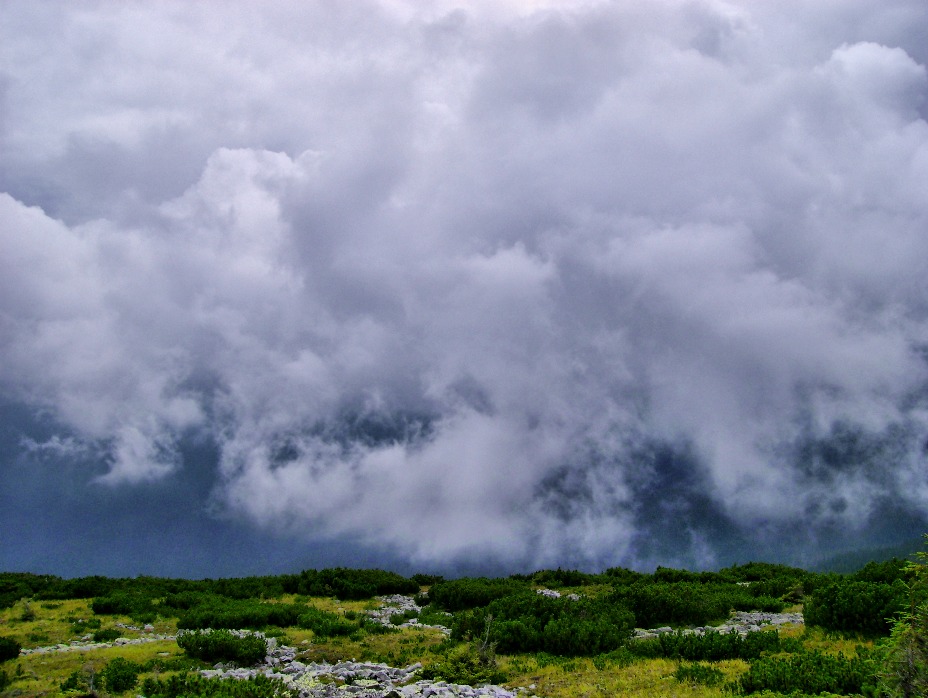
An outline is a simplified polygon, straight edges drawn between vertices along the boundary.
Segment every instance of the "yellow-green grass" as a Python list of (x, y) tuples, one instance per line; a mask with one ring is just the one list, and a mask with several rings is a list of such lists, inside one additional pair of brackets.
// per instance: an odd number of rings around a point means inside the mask
[[(72, 620), (82, 619), (86, 621), (94, 617), (87, 600), (43, 601), (27, 601), (23, 600), (9, 608), (0, 611), (0, 635), (14, 638), (23, 648), (30, 648), (68, 642), (77, 639), (93, 630), (75, 628)], [(117, 621), (110, 621), (104, 625), (108, 626)]]
[(859, 646), (870, 649), (874, 646), (873, 639), (861, 637), (857, 638), (836, 633), (830, 633), (820, 628), (806, 627), (802, 633), (804, 647), (808, 650), (817, 650), (831, 654), (842, 653), (846, 656), (856, 656), (856, 651)]
[(444, 634), (437, 630), (426, 628), (404, 628), (381, 634), (370, 634), (358, 639), (346, 637), (331, 638), (317, 641), (311, 631), (291, 628), (287, 628), (286, 635), (299, 651), (297, 658), (305, 662), (335, 662), (343, 660), (373, 661), (384, 662), (396, 666), (404, 666), (420, 661), (424, 664), (430, 663), (434, 657), (433, 650), (445, 640)]
[[(126, 645), (88, 650), (75, 650), (22, 656), (18, 659), (4, 664), (4, 671), (16, 679), (3, 695), (15, 695), (27, 698), (34, 696), (52, 696), (62, 694), (59, 687), (74, 671), (99, 672), (112, 658), (119, 657), (141, 664), (154, 659), (167, 661), (184, 655), (174, 641), (165, 640), (135, 645)], [(155, 674), (147, 673), (140, 675), (140, 681)]]
[(310, 597), (298, 595), (286, 595), (276, 600), (282, 603), (304, 603), (325, 611), (341, 614), (350, 611), (358, 613), (365, 611), (376, 609), (380, 606), (380, 602), (373, 599), (359, 601), (339, 600), (328, 597)]
[[(679, 682), (672, 676), (678, 666), (677, 662), (665, 659), (638, 660), (627, 666), (608, 665), (598, 670), (590, 659), (575, 659), (541, 667), (533, 656), (526, 656), (500, 658), (500, 666), (508, 675), (507, 685), (514, 688), (534, 686), (530, 691), (545, 698), (605, 698), (615, 696), (626, 698), (641, 698), (657, 696), (696, 698), (720, 698), (727, 695), (720, 686), (710, 687)], [(725, 681), (734, 680), (748, 669), (748, 664), (740, 659), (712, 663), (725, 674)]]

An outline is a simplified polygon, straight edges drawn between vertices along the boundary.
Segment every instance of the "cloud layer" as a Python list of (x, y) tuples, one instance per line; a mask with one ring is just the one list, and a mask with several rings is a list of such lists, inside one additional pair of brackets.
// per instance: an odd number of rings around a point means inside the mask
[(745, 3), (694, 1), (656, 3), (434, 5), (427, 10), (403, 3), (156, 4), (3, 5), (0, 34), (0, 389), (4, 399), (51, 415), (62, 433), (21, 448), (95, 464), (85, 478), (127, 492), (168, 482), (196, 465), (185, 457), (185, 438), (214, 442), (219, 462), (210, 502), (216, 511), (309, 540), (351, 539), (415, 562), (493, 560), (512, 565), (714, 564), (729, 546), (798, 534), (796, 545), (811, 544), (837, 529), (864, 531), (890, 507), (906, 522), (928, 519), (926, 348), (928, 344), (928, 73), (928, 22), (920, 2)]

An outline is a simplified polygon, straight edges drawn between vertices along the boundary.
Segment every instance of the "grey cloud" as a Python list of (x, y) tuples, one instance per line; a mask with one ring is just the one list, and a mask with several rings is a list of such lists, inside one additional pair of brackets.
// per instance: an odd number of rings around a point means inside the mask
[[(864, 531), (891, 501), (911, 520), (927, 520), (925, 316), (927, 125), (923, 116), (928, 82), (919, 38), (927, 25), (912, 3), (771, 7), (717, 2), (629, 3), (423, 11), (401, 4), (231, 6), (219, 16), (209, 8), (133, 5), (51, 13), (27, 4), (8, 4), (0, 68), (5, 78), (0, 183), (0, 382), (5, 400), (48, 412), (70, 431), (28, 444), (29, 453), (101, 453), (87, 477), (115, 490), (161, 486), (195, 468), (183, 445), (196, 437), (216, 444), (210, 501), (222, 514), (312, 540), (347, 539), (419, 562), (485, 559), (511, 565), (709, 564), (802, 527), (810, 547), (840, 524)], [(50, 53), (37, 56), (39, 36), (53, 28), (65, 37)]]

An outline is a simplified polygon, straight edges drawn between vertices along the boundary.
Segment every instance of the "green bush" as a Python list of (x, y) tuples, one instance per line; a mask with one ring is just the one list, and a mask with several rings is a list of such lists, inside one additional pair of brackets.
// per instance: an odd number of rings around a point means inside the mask
[(816, 651), (804, 651), (784, 657), (763, 657), (752, 662), (748, 671), (728, 686), (731, 691), (742, 694), (760, 693), (765, 691), (788, 694), (796, 692), (807, 694), (836, 693), (843, 695), (855, 695), (867, 692), (872, 694), (875, 681), (876, 664), (871, 657), (865, 656), (850, 658), (841, 653), (835, 656)]
[(786, 606), (782, 600), (771, 597), (754, 597), (748, 589), (731, 583), (706, 583), (690, 581), (670, 582), (652, 582), (640, 580), (629, 585), (617, 588), (613, 595), (615, 601), (626, 605), (634, 614), (639, 627), (657, 627), (662, 625), (699, 626), (727, 618), (732, 610), (780, 612)]
[(660, 657), (693, 661), (716, 661), (728, 659), (738, 659), (749, 660), (758, 658), (765, 652), (772, 653), (782, 651), (779, 635), (776, 631), (753, 632), (743, 636), (736, 632), (722, 633), (710, 631), (701, 636), (694, 633), (686, 634), (680, 631), (664, 633), (657, 637), (632, 641), (628, 645), (629, 651), (641, 657), (654, 658)]
[(103, 686), (107, 692), (115, 694), (122, 693), (135, 687), (138, 682), (138, 675), (141, 671), (141, 665), (121, 657), (117, 657), (110, 661), (100, 673)]
[(289, 627), (297, 625), (299, 617), (307, 612), (307, 606), (300, 604), (264, 603), (254, 600), (237, 600), (210, 596), (206, 603), (194, 606), (180, 615), (178, 622), (178, 629), (233, 629), (246, 628), (259, 630), (269, 626)]
[(23, 607), (20, 615), (19, 620), (23, 622), (30, 622), (36, 620), (36, 614), (34, 610), (27, 600), (24, 599), (22, 605)]
[(6, 637), (0, 637), (0, 663), (16, 658), (20, 655), (21, 645), (12, 638)]
[(361, 600), (380, 595), (399, 594), (416, 594), (419, 590), (419, 584), (398, 574), (381, 570), (359, 570), (344, 568), (333, 568), (320, 570), (306, 570), (297, 575), (291, 575), (283, 579), (283, 587), (286, 592), (308, 596), (325, 596), (348, 600)]
[[(883, 654), (880, 670), (880, 688), (885, 696), (892, 698), (909, 698), (928, 695), (928, 601), (925, 597), (928, 593), (928, 552), (916, 552), (916, 560), (905, 565), (904, 572), (911, 580), (906, 584), (909, 607), (897, 617), (893, 625), (891, 636), (882, 648)], [(888, 566), (884, 571), (893, 572), (894, 567)], [(869, 572), (880, 572), (877, 567)]]
[(299, 616), (297, 623), (298, 627), (312, 631), (317, 638), (324, 638), (338, 636), (346, 636), (359, 629), (359, 624), (350, 622), (336, 614), (312, 607), (308, 607), (303, 614)]
[(494, 684), (503, 682), (506, 677), (499, 671), (493, 651), (491, 646), (478, 642), (474, 642), (461, 645), (452, 649), (439, 661), (421, 670), (420, 674), (423, 679), (430, 680), (439, 680), (451, 683), (476, 686), (489, 683)]
[(297, 692), (290, 689), (279, 679), (273, 679), (260, 675), (244, 680), (206, 679), (196, 674), (179, 674), (163, 679), (148, 678), (142, 684), (141, 693), (148, 698), (296, 698)]
[(892, 583), (859, 581), (852, 578), (843, 578), (817, 587), (805, 604), (804, 615), (806, 624), (836, 631), (872, 635), (888, 635), (892, 629), (894, 617), (906, 607), (909, 596), (905, 583), (898, 579)]
[(521, 582), (511, 579), (491, 579), (483, 578), (466, 578), (437, 583), (430, 588), (429, 595), (432, 604), (439, 608), (453, 612), (486, 606), (493, 601), (527, 590), (528, 586), (525, 582)]
[(426, 574), (419, 573), (411, 575), (410, 579), (419, 586), (431, 586), (437, 583), (444, 581), (444, 577), (440, 575)]
[(597, 583), (600, 579), (598, 575), (594, 575), (574, 570), (565, 570), (558, 568), (555, 570), (540, 570), (533, 573), (530, 578), (533, 583), (537, 585), (554, 589), (565, 587), (577, 587)]
[(209, 663), (228, 662), (243, 666), (249, 666), (259, 663), (267, 656), (267, 643), (263, 637), (249, 634), (241, 636), (234, 634), (228, 630), (214, 630), (212, 631), (186, 632), (179, 633), (176, 640), (177, 644), (189, 656)]
[(71, 624), (71, 631), (76, 634), (84, 634), (88, 632), (100, 629), (102, 624), (99, 618), (92, 618), (88, 620), (74, 618), (73, 616), (67, 619)]
[(0, 670), (0, 691), (3, 691), (11, 682), (10, 678), (4, 670)]
[(87, 676), (80, 670), (74, 670), (64, 681), (59, 684), (59, 687), (62, 693), (67, 693), (75, 691), (87, 691), (89, 688), (89, 684)]
[(488, 639), (498, 650), (507, 654), (544, 651), (552, 654), (571, 656), (591, 656), (614, 650), (626, 641), (634, 624), (634, 616), (624, 607), (605, 600), (553, 598), (524, 590), (518, 593), (493, 601), (485, 608), (462, 612), (455, 615), (452, 624), (452, 639), (481, 638), (488, 629)]
[(102, 643), (111, 642), (122, 636), (122, 633), (114, 628), (108, 628), (95, 631), (92, 636), (94, 642)]
[(158, 616), (151, 598), (139, 592), (119, 591), (107, 596), (95, 598), (90, 605), (96, 615), (126, 615), (139, 622), (151, 622)]

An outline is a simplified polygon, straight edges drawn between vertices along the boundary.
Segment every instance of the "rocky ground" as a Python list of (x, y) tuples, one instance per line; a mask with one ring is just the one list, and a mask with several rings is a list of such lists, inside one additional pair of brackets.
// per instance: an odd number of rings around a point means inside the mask
[[(777, 626), (787, 624), (804, 625), (803, 613), (735, 612), (727, 622), (719, 626), (712, 626), (698, 627), (684, 630), (684, 634), (696, 634), (700, 635), (713, 631), (722, 633), (737, 632), (742, 635), (752, 632), (760, 631), (769, 626)], [(663, 633), (674, 632), (669, 626), (652, 629), (636, 629), (633, 636), (638, 639), (656, 637)]]

